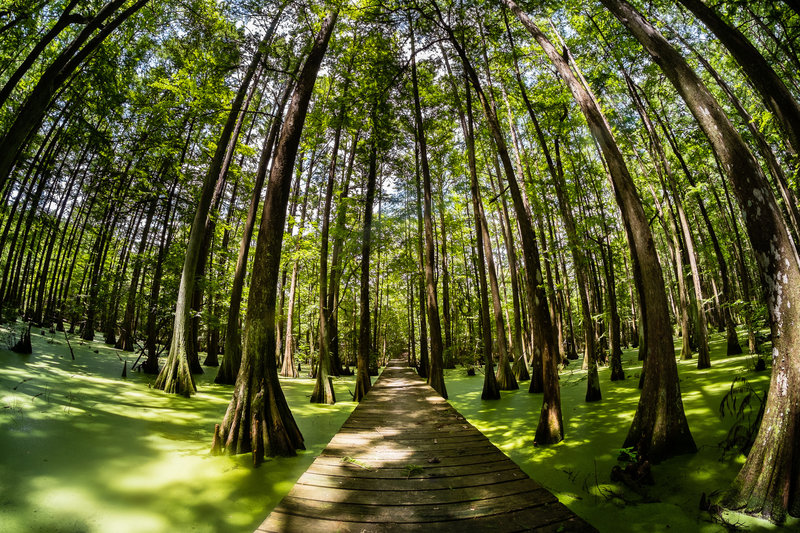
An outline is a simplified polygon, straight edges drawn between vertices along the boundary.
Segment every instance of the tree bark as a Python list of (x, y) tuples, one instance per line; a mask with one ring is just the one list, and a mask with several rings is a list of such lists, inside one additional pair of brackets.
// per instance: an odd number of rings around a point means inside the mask
[[(445, 27), (449, 38), (460, 57), (468, 77), (477, 94), (487, 120), (491, 134), (501, 159), (512, 198), (520, 229), (527, 284), (527, 302), (533, 328), (542, 348), (544, 395), (542, 407), (534, 441), (542, 445), (556, 443), (563, 440), (563, 426), (557, 368), (559, 351), (543, 285), (543, 279), (536, 238), (530, 217), (524, 203), (522, 192), (517, 182), (498, 118), (481, 87), (480, 81), (463, 48), (449, 27)], [(441, 22), (445, 23), (438, 6), (434, 4)]]
[(800, 105), (768, 62), (748, 39), (736, 28), (726, 23), (715, 11), (700, 0), (678, 0), (699, 18), (717, 37), (736, 60), (749, 79), (752, 85), (760, 95), (766, 107), (771, 111), (778, 121), (787, 138), (788, 143), (796, 154), (800, 153)]
[[(465, 89), (467, 114), (466, 121), (456, 90), (453, 86), (453, 93), (458, 109), (465, 139), (470, 177), (470, 191), (473, 209), (477, 247), (477, 254), (481, 327), (482, 333), (481, 344), (484, 366), (484, 382), (481, 396), (481, 400), (491, 400), (500, 399), (500, 389), (493, 368), (491, 325), (489, 311), (488, 290), (484, 249), (488, 244), (485, 240), (485, 235), (487, 231), (483, 214), (482, 203), (478, 181), (475, 155), (472, 104), (469, 80), (465, 79)], [(504, 335), (504, 331), (500, 331), (499, 335)]]
[(436, 282), (434, 276), (434, 241), (432, 219), (431, 178), (428, 162), (426, 138), (421, 109), (417, 80), (416, 53), (414, 41), (412, 34), (412, 55), (411, 59), (412, 83), (417, 141), (419, 146), (420, 162), (423, 180), (423, 194), (425, 249), (425, 257), (424, 268), (426, 291), (426, 303), (428, 322), (430, 333), (430, 367), (427, 382), (432, 387), (444, 398), (448, 398), (443, 371), (443, 346), (437, 299)]
[(592, 133), (608, 166), (609, 176), (616, 201), (621, 211), (634, 265), (634, 275), (638, 276), (642, 309), (648, 308), (644, 326), (647, 337), (648, 354), (645, 361), (643, 390), (635, 416), (624, 446), (637, 448), (640, 453), (655, 461), (679, 454), (697, 451), (689, 430), (682, 405), (677, 369), (674, 356), (666, 291), (651, 231), (635, 186), (615, 139), (595, 97), (577, 78), (568, 62), (513, 0), (502, 0), (516, 15), (543, 49), (567, 85), (586, 118)]
[(261, 49), (259, 48), (255, 53), (246, 71), (218, 140), (215, 152), (205, 176), (190, 232), (177, 296), (172, 337), (168, 358), (153, 386), (166, 392), (190, 396), (196, 389), (187, 354), (190, 344), (194, 342), (191, 325), (192, 317), (192, 300), (196, 278), (197, 266), (200, 261), (207, 228), (207, 222), (215, 193), (238, 119), (252, 79), (260, 63)]
[(337, 18), (338, 10), (333, 10), (324, 20), (300, 74), (278, 143), (267, 190), (258, 237), (245, 325), (242, 360), (233, 395), (221, 425), (216, 427), (212, 451), (233, 454), (251, 452), (256, 465), (260, 464), (265, 456), (294, 455), (296, 449), (303, 449), (303, 438), (292, 416), (279, 384), (275, 353), (275, 307), (282, 241), (294, 164), (306, 115), (318, 72)]
[[(107, 21), (123, 6), (125, 0), (111, 0), (84, 27), (67, 47), (45, 70), (23, 105), (18, 110), (14, 121), (0, 141), (0, 192), (4, 187), (8, 177), (28, 136), (38, 128), (55, 94), (92, 52), (98, 48), (110, 33), (148, 2), (148, 0), (138, 0), (111, 20)], [(95, 29), (99, 31), (89, 40)]]
[(40, 55), (55, 38), (66, 28), (72, 24), (89, 22), (84, 17), (71, 13), (80, 0), (70, 0), (60, 17), (53, 25), (48, 32), (39, 39), (23, 61), (9, 78), (0, 90), (0, 109), (2, 107), (18, 83), (35, 62)]
[(234, 384), (238, 373), (241, 361), (241, 331), (240, 320), (242, 296), (246, 274), (247, 262), (259, 205), (268, 167), (282, 121), (283, 110), (290, 96), (293, 85), (292, 81), (287, 81), (283, 94), (275, 107), (275, 117), (270, 125), (268, 133), (264, 142), (256, 173), (248, 211), (245, 220), (232, 282), (225, 338), (224, 356), (214, 383), (223, 384)]
[(750, 241), (756, 255), (770, 319), (773, 344), (773, 370), (763, 418), (755, 442), (745, 463), (725, 499), (725, 505), (778, 522), (783, 521), (787, 513), (800, 517), (800, 454), (796, 445), (800, 436), (800, 355), (797, 349), (800, 338), (800, 267), (795, 247), (763, 171), (744, 141), (702, 81), (681, 56), (643, 16), (626, 2), (619, 0), (601, 0), (642, 44), (678, 91), (702, 128), (727, 175), (744, 215)]
[(336, 221), (334, 228), (334, 240), (331, 258), (331, 273), (329, 281), (328, 295), (330, 350), (332, 370), (336, 375), (342, 375), (346, 373), (342, 365), (342, 359), (340, 355), (340, 342), (338, 322), (339, 290), (341, 278), (344, 269), (340, 259), (344, 242), (344, 236), (348, 205), (349, 184), (351, 179), (356, 152), (360, 132), (356, 132), (352, 141), (344, 181), (338, 203)]
[[(328, 306), (328, 260), (330, 213), (335, 181), (338, 155), (345, 110), (343, 105), (339, 112), (337, 125), (334, 136), (323, 208), (321, 215), (322, 221), (320, 237), (319, 304), (319, 326), (318, 330), (319, 352), (315, 386), (311, 396), (311, 403), (320, 403), (335, 404), (334, 390), (329, 377), (331, 373), (330, 348), (330, 334), (329, 327), (331, 310)], [(343, 98), (346, 98), (347, 90), (347, 81), (343, 92)]]
[(134, 351), (135, 318), (136, 298), (136, 291), (141, 273), (144, 259), (143, 255), (147, 246), (148, 238), (155, 211), (157, 204), (157, 195), (151, 199), (141, 237), (134, 261), (134, 265), (127, 293), (126, 305), (119, 343), (120, 348), (125, 351)]
[(371, 381), (369, 371), (369, 365), (371, 345), (369, 277), (371, 244), (372, 214), (377, 178), (377, 137), (376, 116), (377, 110), (373, 108), (372, 113), (372, 137), (370, 141), (369, 160), (365, 198), (364, 222), (362, 236), (359, 314), (359, 342), (357, 358), (356, 383), (354, 399), (360, 402), (371, 388)]

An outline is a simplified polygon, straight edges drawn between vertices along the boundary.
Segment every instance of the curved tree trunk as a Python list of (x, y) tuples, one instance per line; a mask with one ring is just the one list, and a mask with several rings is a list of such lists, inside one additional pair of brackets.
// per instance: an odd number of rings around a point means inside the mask
[(38, 129), (55, 94), (94, 50), (98, 48), (110, 33), (148, 2), (148, 0), (138, 0), (111, 20), (109, 20), (124, 4), (126, 0), (111, 0), (84, 27), (73, 40), (44, 71), (29, 96), (17, 112), (14, 121), (0, 140), (0, 192), (4, 188), (7, 179), (29, 134)]
[(343, 267), (340, 257), (344, 243), (345, 226), (348, 208), (348, 202), (349, 186), (352, 174), (358, 140), (361, 132), (356, 132), (352, 141), (344, 181), (337, 208), (336, 222), (334, 228), (334, 240), (331, 258), (331, 272), (328, 290), (329, 327), (330, 349), (332, 372), (336, 375), (344, 375), (345, 373), (340, 355), (340, 343), (338, 323), (339, 290)]
[(749, 79), (752, 85), (760, 95), (766, 107), (774, 114), (787, 138), (788, 144), (796, 154), (800, 153), (800, 105), (774, 70), (749, 40), (736, 28), (726, 23), (715, 11), (700, 0), (680, 0), (678, 1), (695, 14), (718, 38), (736, 60)]
[[(470, 176), (470, 190), (474, 215), (477, 246), (478, 277), (479, 283), (481, 329), (483, 334), (481, 346), (484, 362), (484, 380), (481, 399), (486, 400), (500, 399), (500, 389), (493, 369), (491, 324), (490, 320), (487, 279), (484, 249), (489, 245), (485, 240), (484, 236), (487, 231), (478, 182), (475, 156), (472, 105), (471, 93), (468, 79), (465, 84), (467, 114), (466, 121), (454, 86), (453, 94), (458, 107), (462, 128), (465, 138)], [(500, 335), (504, 336), (504, 332), (500, 330)]]
[[(319, 326), (318, 330), (319, 350), (318, 366), (315, 385), (311, 397), (311, 403), (321, 403), (334, 404), (336, 400), (334, 390), (330, 378), (331, 371), (330, 348), (330, 334), (329, 327), (331, 310), (328, 306), (328, 261), (330, 214), (336, 174), (338, 154), (344, 117), (344, 109), (342, 108), (339, 113), (338, 122), (334, 137), (322, 214), (322, 225), (320, 235), (319, 304)], [(346, 96), (347, 89), (345, 84), (344, 96)]]
[(119, 347), (125, 351), (134, 351), (135, 318), (136, 300), (136, 293), (142, 268), (143, 259), (143, 255), (147, 245), (150, 229), (157, 204), (157, 196), (154, 196), (151, 200), (141, 238), (134, 261), (134, 266), (127, 293), (126, 306), (119, 341)]
[[(417, 282), (418, 288), (420, 331), (420, 362), (418, 372), (419, 376), (427, 379), (429, 375), (430, 365), (427, 322), (426, 315), (426, 289), (424, 273), (421, 267), (417, 274), (418, 278)], [(420, 174), (419, 153), (418, 142), (415, 148), (415, 173), (417, 224), (417, 260), (420, 267), (424, 264), (423, 243), (423, 235), (422, 196)]]
[(572, 71), (568, 62), (513, 0), (502, 0), (516, 15), (544, 50), (568, 87), (585, 116), (608, 167), (616, 201), (620, 209), (631, 249), (632, 260), (642, 302), (641, 309), (647, 309), (644, 327), (648, 349), (645, 363), (642, 395), (624, 447), (635, 446), (640, 453), (656, 460), (683, 453), (697, 451), (690, 433), (683, 409), (672, 341), (666, 290), (651, 231), (635, 186), (611, 130), (595, 98)]
[(232, 283), (224, 346), (224, 356), (214, 383), (223, 384), (235, 384), (241, 361), (241, 328), (240, 321), (242, 294), (246, 275), (247, 262), (262, 190), (272, 153), (282, 122), (283, 110), (288, 99), (291, 94), (292, 82), (288, 81), (281, 99), (276, 105), (275, 118), (271, 124), (263, 146), (255, 178), (249, 207), (245, 220)]
[(362, 237), (360, 288), (359, 308), (360, 312), (359, 327), (359, 339), (357, 359), (356, 382), (354, 400), (360, 402), (371, 388), (371, 381), (369, 371), (369, 364), (371, 344), (370, 335), (370, 312), (369, 277), (371, 242), (372, 214), (377, 178), (377, 138), (375, 109), (372, 109), (372, 138), (370, 142), (369, 164), (368, 168), (365, 201), (364, 223)]
[[(502, 162), (520, 228), (527, 286), (526, 296), (532, 327), (542, 349), (544, 396), (535, 438), (535, 442), (542, 444), (557, 443), (563, 439), (563, 424), (561, 410), (560, 390), (558, 380), (558, 363), (559, 351), (548, 307), (535, 233), (518, 184), (496, 113), (482, 90), (480, 81), (464, 50), (450, 28), (446, 27), (450, 41), (458, 53), (470, 82), (477, 94), (487, 120), (491, 134)], [(444, 23), (441, 13), (435, 5), (440, 22)]]
[(754, 444), (745, 463), (725, 499), (726, 505), (779, 522), (783, 521), (787, 512), (800, 517), (800, 456), (797, 445), (800, 434), (800, 355), (797, 348), (800, 342), (800, 264), (795, 247), (766, 177), (757, 161), (716, 100), (687, 62), (642, 15), (626, 2), (619, 0), (601, 0), (643, 45), (678, 91), (702, 128), (726, 173), (743, 212), (750, 241), (757, 258), (770, 319), (773, 344), (773, 370), (763, 418)]
[(192, 300), (196, 278), (197, 267), (201, 259), (202, 250), (206, 235), (207, 223), (215, 192), (231, 141), (235, 142), (234, 131), (251, 81), (259, 65), (261, 57), (260, 47), (254, 55), (246, 71), (219, 138), (214, 155), (205, 176), (188, 240), (176, 303), (175, 314), (171, 344), (168, 357), (153, 386), (166, 392), (190, 396), (196, 389), (187, 354), (190, 344), (194, 342), (191, 325), (192, 317)]
[(320, 65), (326, 50), (338, 13), (335, 9), (324, 20), (298, 79), (277, 147), (268, 185), (258, 237), (245, 325), (241, 368), (237, 378), (232, 399), (221, 424), (216, 427), (212, 451), (233, 454), (251, 452), (256, 465), (260, 464), (265, 456), (294, 455), (296, 449), (303, 449), (303, 438), (292, 416), (279, 383), (276, 363), (275, 312), (281, 250), (294, 164), (306, 115)]

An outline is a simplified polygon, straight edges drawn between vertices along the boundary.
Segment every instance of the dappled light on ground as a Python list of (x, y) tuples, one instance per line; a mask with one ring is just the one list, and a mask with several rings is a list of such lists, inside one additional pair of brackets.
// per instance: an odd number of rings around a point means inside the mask
[(63, 336), (33, 335), (33, 354), (28, 356), (0, 350), (0, 504), (0, 531), (7, 533), (36, 531), (97, 532), (252, 531), (286, 493), (339, 428), (354, 407), (347, 389), (354, 390), (353, 378), (333, 379), (339, 402), (332, 406), (308, 403), (313, 385), (313, 379), (282, 380), (287, 399), (305, 439), (306, 450), (291, 458), (273, 459), (257, 469), (252, 468), (250, 455), (215, 457), (209, 454), (214, 425), (222, 420), (233, 387), (213, 384), (215, 368), (197, 377), (198, 393), (189, 400), (148, 388), (154, 377), (129, 371), (127, 380), (120, 377), (125, 359), (130, 367), (136, 356), (112, 349), (99, 342), (82, 344), (76, 337), (71, 340), (77, 360), (71, 361)]

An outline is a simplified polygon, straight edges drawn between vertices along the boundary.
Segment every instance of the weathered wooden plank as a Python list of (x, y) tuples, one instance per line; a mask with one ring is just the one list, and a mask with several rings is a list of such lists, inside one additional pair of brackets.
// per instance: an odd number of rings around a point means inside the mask
[(330, 457), (349, 457), (361, 461), (380, 460), (393, 461), (405, 461), (405, 463), (420, 463), (435, 458), (479, 455), (489, 453), (502, 453), (490, 443), (481, 446), (456, 448), (419, 450), (412, 450), (376, 451), (368, 449), (357, 449), (336, 448), (323, 450), (322, 455)]
[[(475, 455), (461, 455), (449, 457), (436, 457), (433, 462), (426, 461), (423, 465), (427, 470), (431, 468), (440, 467), (475, 465), (490, 465), (494, 463), (508, 463), (516, 468), (516, 464), (503, 454), (498, 454), (494, 449), (489, 452)], [(341, 457), (319, 455), (312, 465), (344, 466), (353, 469), (378, 469), (405, 468), (405, 464), (396, 465), (390, 464), (384, 461), (364, 461), (359, 464), (355, 464)]]
[[(528, 478), (523, 478), (505, 482), (455, 488), (439, 488), (427, 487), (423, 489), (409, 490), (368, 490), (334, 487), (323, 487), (316, 485), (307, 485), (301, 481), (293, 488), (292, 495), (297, 498), (329, 502), (345, 502), (349, 504), (378, 505), (385, 506), (435, 504), (449, 504), (479, 501), (488, 498), (508, 496), (533, 491), (540, 488), (537, 484)], [(372, 485), (381, 486), (373, 481)]]
[(523, 508), (528, 508), (558, 501), (549, 491), (540, 488), (508, 496), (487, 498), (477, 501), (443, 504), (399, 505), (368, 505), (338, 501), (319, 501), (296, 497), (291, 494), (284, 498), (275, 509), (281, 513), (324, 519), (335, 516), (344, 521), (361, 521), (375, 523), (393, 522), (398, 523), (423, 523), (447, 520), (460, 520), (501, 514)]
[(322, 533), (338, 532), (343, 533), (443, 533), (447, 532), (498, 533), (534, 532), (541, 533), (588, 533), (596, 530), (577, 517), (562, 505), (552, 504), (498, 515), (461, 520), (445, 521), (436, 521), (425, 523), (390, 523), (347, 522), (336, 520), (321, 520), (299, 516), (288, 515), (276, 511), (257, 529), (257, 533), (283, 533), (287, 532)]
[(383, 453), (395, 454), (409, 452), (439, 452), (445, 455), (453, 451), (457, 453), (459, 450), (470, 451), (477, 449), (483, 450), (495, 448), (487, 440), (483, 440), (462, 442), (457, 440), (446, 442), (431, 442), (408, 445), (404, 443), (388, 442), (383, 440), (354, 442), (331, 442), (325, 450), (325, 455), (343, 455), (351, 456), (363, 454), (370, 455), (375, 455)]
[(322, 486), (347, 488), (371, 491), (378, 490), (414, 490), (454, 488), (486, 485), (527, 478), (527, 476), (516, 467), (494, 472), (471, 475), (453, 476), (431, 476), (423, 474), (412, 475), (407, 478), (401, 474), (395, 477), (364, 477), (369, 472), (358, 472), (359, 476), (336, 476), (318, 473), (316, 469), (307, 471), (304, 483)]
[(366, 443), (393, 443), (413, 446), (417, 445), (440, 444), (474, 442), (486, 442), (486, 437), (476, 430), (470, 431), (465, 431), (467, 430), (456, 433), (427, 434), (421, 437), (415, 433), (410, 435), (388, 435), (375, 432), (364, 432), (352, 433), (340, 432), (329, 442), (336, 444), (345, 443), (356, 445)]
[[(407, 471), (414, 470), (420, 472), (426, 477), (441, 477), (483, 474), (518, 468), (511, 460), (493, 456), (481, 455), (439, 460), (439, 462), (427, 462), (415, 465), (407, 463), (365, 462), (354, 463), (330, 458), (322, 458), (312, 464), (308, 471), (324, 475), (354, 477), (397, 479), (407, 476)], [(456, 459), (462, 459), (466, 464), (459, 464)], [(333, 459), (328, 463), (324, 459)], [(474, 457), (479, 460), (470, 460)]]

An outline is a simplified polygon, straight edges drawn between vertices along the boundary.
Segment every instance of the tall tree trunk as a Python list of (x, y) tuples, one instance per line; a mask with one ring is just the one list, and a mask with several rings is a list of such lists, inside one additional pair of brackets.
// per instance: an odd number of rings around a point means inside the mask
[(542, 47), (567, 85), (586, 118), (591, 131), (607, 164), (615, 198), (620, 209), (631, 249), (631, 255), (638, 284), (642, 310), (647, 309), (644, 326), (648, 349), (645, 362), (643, 390), (633, 422), (624, 445), (636, 447), (640, 453), (656, 460), (683, 453), (697, 451), (690, 433), (683, 409), (671, 335), (668, 306), (663, 278), (651, 231), (635, 186), (615, 139), (595, 97), (581, 82), (572, 70), (567, 59), (562, 56), (543, 33), (513, 0), (503, 0)]
[(172, 197), (177, 184), (177, 179), (169, 191), (164, 209), (164, 220), (161, 231), (158, 252), (151, 282), (147, 308), (147, 318), (145, 328), (145, 340), (144, 351), (147, 357), (141, 366), (144, 373), (155, 375), (159, 373), (158, 356), (158, 336), (159, 332), (158, 315), (159, 302), (161, 287), (161, 279), (165, 258), (174, 233)]
[(560, 160), (559, 139), (555, 139), (554, 143), (556, 155), (556, 164), (552, 159), (537, 120), (534, 122), (541, 145), (547, 159), (557, 196), (562, 218), (573, 258), (573, 262), (577, 281), (577, 289), (581, 306), (581, 315), (583, 326), (585, 349), (585, 359), (588, 363), (587, 376), (587, 389), (584, 401), (590, 402), (602, 399), (599, 381), (596, 356), (597, 352), (595, 333), (595, 321), (592, 316), (589, 300), (589, 284), (586, 276), (587, 260), (579, 241), (576, 225), (566, 188), (562, 166)]
[(342, 359), (340, 355), (340, 342), (338, 322), (339, 292), (340, 283), (343, 272), (343, 265), (340, 259), (344, 242), (344, 236), (348, 204), (347, 200), (349, 192), (349, 186), (352, 175), (358, 140), (360, 132), (356, 131), (351, 144), (347, 166), (337, 208), (336, 222), (334, 228), (334, 240), (331, 258), (331, 273), (329, 282), (328, 293), (330, 351), (332, 370), (336, 375), (344, 375), (345, 371), (342, 367)]
[[(18, 109), (14, 121), (0, 140), (0, 192), (4, 187), (8, 177), (28, 136), (38, 128), (55, 94), (94, 50), (98, 48), (110, 33), (148, 2), (148, 0), (138, 0), (133, 4), (109, 21), (125, 2), (125, 0), (111, 0), (84, 27), (67, 47), (45, 70), (23, 105)], [(97, 29), (96, 34), (90, 39)]]
[(246, 71), (218, 140), (215, 152), (204, 179), (188, 240), (176, 303), (175, 314), (171, 344), (167, 360), (154, 384), (154, 388), (189, 397), (196, 389), (187, 354), (188, 347), (193, 341), (191, 324), (192, 316), (192, 299), (196, 279), (197, 265), (200, 260), (206, 232), (207, 222), (212, 205), (214, 195), (239, 116), (252, 79), (259, 65), (262, 53), (260, 47), (254, 55)]
[(412, 84), (416, 129), (416, 136), (419, 147), (420, 161), (423, 180), (423, 202), (424, 214), (423, 218), (425, 234), (425, 258), (424, 267), (426, 290), (426, 304), (428, 320), (428, 325), (430, 329), (430, 366), (427, 383), (446, 399), (448, 395), (444, 381), (443, 364), (443, 346), (437, 299), (436, 281), (434, 275), (434, 241), (432, 219), (431, 180), (428, 162), (426, 136), (422, 117), (417, 78), (415, 42), (412, 34), (412, 55), (411, 59), (412, 73)]
[(448, 262), (447, 239), (447, 231), (445, 221), (445, 211), (444, 184), (440, 182), (439, 193), (439, 215), (440, 219), (442, 284), (442, 323), (444, 330), (444, 368), (451, 369), (455, 368), (454, 347), (453, 349), (452, 332), (451, 302), (450, 291), (450, 271)]
[(362, 234), (360, 290), (359, 308), (360, 312), (359, 325), (359, 341), (357, 359), (356, 382), (354, 400), (360, 402), (371, 388), (371, 382), (369, 370), (370, 351), (371, 349), (369, 275), (371, 246), (372, 214), (377, 178), (377, 119), (376, 115), (377, 111), (374, 107), (372, 113), (372, 130), (370, 144), (369, 160), (365, 198), (364, 222)]
[(695, 14), (718, 38), (736, 60), (749, 79), (752, 85), (760, 95), (766, 107), (774, 114), (787, 138), (787, 142), (796, 154), (800, 153), (800, 105), (780, 78), (766, 60), (750, 41), (736, 28), (726, 23), (715, 11), (700, 0), (680, 0), (678, 1)]
[(134, 260), (134, 265), (127, 293), (125, 310), (119, 343), (119, 347), (125, 351), (134, 351), (135, 318), (136, 300), (136, 291), (139, 281), (144, 259), (143, 255), (147, 246), (149, 233), (157, 205), (157, 196), (154, 196), (151, 200), (144, 225), (140, 242), (136, 252), (136, 256)]
[[(720, 273), (723, 288), (720, 299), (726, 331), (727, 345), (727, 355), (735, 355), (742, 352), (733, 318), (731, 306), (735, 299), (729, 275), (727, 262), (723, 253), (715, 230), (708, 213), (704, 202), (700, 196), (696, 195), (699, 208), (714, 249)], [(679, 163), (683, 173), (692, 187), (696, 187), (696, 182), (679, 148), (678, 143), (668, 125), (656, 112), (656, 118), (666, 137)]]
[(426, 286), (425, 277), (423, 271), (424, 260), (423, 245), (423, 224), (422, 205), (423, 201), (421, 188), (419, 154), (419, 142), (416, 140), (415, 151), (415, 171), (417, 230), (417, 264), (420, 268), (417, 274), (418, 278), (417, 282), (419, 295), (420, 342), (420, 363), (418, 371), (420, 377), (428, 378), (430, 367), (426, 312)]
[(241, 361), (241, 330), (240, 321), (242, 294), (246, 275), (247, 263), (250, 248), (263, 186), (271, 157), (282, 121), (284, 107), (290, 96), (293, 85), (292, 81), (287, 81), (283, 94), (275, 107), (275, 117), (270, 125), (268, 133), (264, 142), (255, 178), (249, 206), (245, 220), (232, 282), (225, 338), (224, 356), (214, 383), (223, 384), (234, 384), (238, 373)]
[[(328, 306), (328, 255), (330, 216), (331, 206), (334, 189), (339, 148), (344, 117), (344, 105), (339, 111), (337, 127), (335, 131), (324, 201), (323, 210), (321, 214), (322, 222), (320, 237), (319, 304), (319, 361), (316, 376), (316, 381), (311, 397), (311, 403), (320, 403), (335, 404), (335, 395), (332, 383), (329, 377), (331, 373), (330, 348), (330, 334), (329, 327), (331, 310)], [(343, 98), (347, 93), (347, 82), (343, 91)]]
[(275, 309), (281, 250), (293, 168), (308, 107), (318, 72), (339, 12), (335, 9), (324, 20), (298, 79), (278, 144), (270, 176), (258, 237), (245, 325), (242, 360), (232, 399), (221, 424), (216, 427), (212, 451), (233, 454), (251, 452), (255, 464), (260, 464), (266, 456), (293, 455), (296, 449), (303, 449), (303, 438), (292, 416), (279, 384), (275, 353)]
[[(482, 333), (481, 344), (484, 366), (484, 382), (481, 396), (482, 400), (500, 399), (500, 392), (496, 377), (493, 370), (492, 343), (491, 325), (489, 311), (488, 291), (484, 250), (486, 244), (484, 235), (486, 230), (478, 181), (475, 156), (473, 123), (472, 102), (469, 81), (465, 79), (465, 87), (467, 114), (466, 121), (455, 87), (453, 91), (460, 117), (466, 145), (470, 178), (470, 188), (475, 224), (475, 232), (477, 243), (477, 254), (481, 327)], [(504, 331), (499, 333), (504, 336)]]
[(643, 45), (678, 91), (708, 138), (726, 173), (743, 212), (750, 241), (757, 258), (770, 319), (773, 343), (773, 370), (763, 418), (754, 445), (724, 502), (729, 506), (779, 522), (783, 520), (787, 512), (800, 517), (800, 454), (796, 445), (800, 436), (800, 355), (797, 349), (800, 338), (800, 267), (795, 247), (763, 171), (743, 140), (710, 92), (684, 59), (642, 15), (626, 2), (619, 0), (601, 0)]
[[(294, 323), (295, 307), (297, 295), (297, 283), (298, 277), (299, 261), (295, 260), (293, 263), (289, 287), (285, 329), (284, 348), (283, 359), (280, 371), (281, 376), (299, 378), (299, 374), (294, 359), (294, 349), (295, 345), (294, 328)], [(303, 195), (299, 225), (299, 231), (296, 238), (295, 249), (299, 249), (301, 241), (303, 237), (308, 204), (308, 197), (315, 160), (315, 156), (312, 152), (312, 160), (309, 167)]]
[[(482, 89), (480, 81), (463, 48), (449, 27), (446, 27), (449, 39), (459, 55), (468, 77), (477, 94), (487, 120), (491, 134), (501, 159), (512, 198), (520, 229), (527, 284), (527, 302), (533, 329), (542, 349), (544, 394), (543, 403), (534, 441), (542, 445), (556, 443), (563, 439), (563, 426), (557, 368), (559, 351), (549, 312), (546, 294), (543, 288), (543, 279), (535, 233), (518, 184), (496, 113)], [(445, 23), (436, 3), (435, 5), (440, 22)]]
[[(690, 228), (678, 185), (660, 139), (632, 80), (627, 73), (624, 73), (629, 90), (650, 139), (650, 144), (657, 167), (657, 171), (662, 179), (666, 178), (665, 193), (671, 192), (675, 213), (670, 210), (675, 233), (680, 232), (689, 263), (694, 293), (691, 299), (695, 307), (695, 322), (697, 331), (698, 369), (710, 368), (710, 357), (705, 309), (703, 305), (703, 297), (693, 235)], [(678, 280), (684, 295), (688, 290), (684, 287), (685, 279), (680, 242), (676, 239), (676, 262), (678, 266)], [(688, 327), (683, 336), (684, 359), (691, 359), (691, 349), (689, 345)]]

